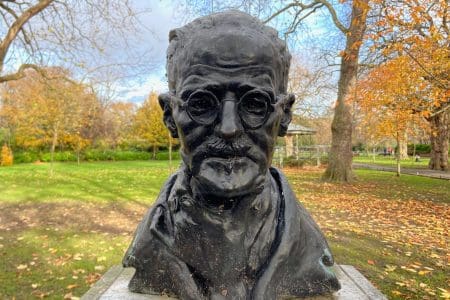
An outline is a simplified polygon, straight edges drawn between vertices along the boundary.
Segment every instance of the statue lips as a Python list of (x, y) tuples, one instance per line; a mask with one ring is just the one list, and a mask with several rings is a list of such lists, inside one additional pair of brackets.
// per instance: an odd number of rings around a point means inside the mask
[(225, 158), (223, 157), (210, 157), (206, 158), (202, 161), (198, 172), (195, 176), (196, 180), (201, 183), (202, 191), (208, 194), (218, 195), (229, 198), (247, 194), (253, 191), (256, 187), (261, 185), (264, 180), (264, 176), (259, 176), (259, 168), (258, 164), (248, 157), (238, 156)]

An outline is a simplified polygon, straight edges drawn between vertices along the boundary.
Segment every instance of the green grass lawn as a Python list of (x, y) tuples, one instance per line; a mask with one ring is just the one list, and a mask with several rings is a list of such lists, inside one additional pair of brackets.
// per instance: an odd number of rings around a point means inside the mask
[[(112, 265), (119, 264), (123, 255), (131, 240), (134, 229), (159, 192), (160, 188), (171, 172), (166, 161), (132, 161), (128, 162), (102, 162), (75, 164), (69, 163), (55, 164), (52, 177), (48, 164), (27, 164), (0, 168), (0, 271), (0, 299), (24, 299), (44, 297), (51, 299), (77, 299)], [(367, 170), (357, 170), (358, 182), (343, 185), (320, 182), (321, 169), (285, 169), (290, 182), (299, 198), (311, 212), (327, 236), (338, 264), (353, 264), (391, 299), (433, 299), (443, 295), (448, 284), (449, 264), (448, 236), (450, 185), (448, 181), (406, 175), (399, 178), (392, 173)]]
[[(354, 162), (364, 163), (385, 166), (390, 166), (395, 167), (397, 163), (395, 156), (356, 156), (352, 158)], [(421, 158), (417, 163), (413, 157), (407, 159), (401, 160), (401, 166), (405, 168), (418, 168), (416, 169), (424, 168), (428, 168), (429, 158), (425, 157)]]
[[(79, 165), (75, 163), (55, 163), (52, 175), (50, 164), (46, 163), (34, 164), (19, 164), (6, 168), (0, 168), (0, 189), (2, 202), (20, 202), (33, 201), (31, 202), (63, 201), (73, 200), (87, 202), (97, 202), (101, 203), (123, 201), (135, 201), (149, 203), (149, 199), (153, 199), (159, 192), (159, 188), (169, 175), (170, 168), (167, 161), (128, 161), (124, 162), (84, 162)], [(177, 168), (179, 161), (175, 161), (173, 170)]]

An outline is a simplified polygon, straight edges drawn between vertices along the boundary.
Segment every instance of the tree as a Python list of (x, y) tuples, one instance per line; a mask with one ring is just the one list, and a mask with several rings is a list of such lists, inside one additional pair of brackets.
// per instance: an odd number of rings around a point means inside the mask
[[(188, 1), (191, 7), (197, 8), (197, 13), (209, 13), (223, 9), (239, 8), (260, 18), (269, 23), (277, 18), (288, 24), (285, 35), (295, 34), (297, 30), (307, 18), (319, 11), (325, 11), (328, 15), (336, 28), (345, 36), (345, 45), (340, 54), (341, 58), (336, 105), (332, 127), (332, 143), (329, 155), (329, 164), (323, 176), (324, 180), (347, 182), (353, 179), (352, 164), (352, 119), (350, 108), (345, 101), (351, 87), (355, 82), (357, 76), (359, 55), (365, 32), (369, 8), (369, 0), (340, 1), (341, 5), (325, 0), (291, 1), (292, 2), (259, 0), (251, 1), (221, 1), (220, 4), (211, 0), (200, 4), (195, 1)], [(351, 8), (350, 16), (348, 17), (348, 8)]]
[(4, 144), (1, 149), (0, 154), (0, 166), (11, 166), (13, 163), (13, 157), (12, 152), (9, 147), (5, 144)]
[(25, 70), (25, 77), (16, 81), (11, 81), (4, 85), (1, 101), (1, 114), (12, 130), (11, 134), (14, 138), (16, 146), (27, 148), (38, 148), (50, 147), (51, 161), (53, 162), (55, 149), (58, 144), (67, 144), (79, 152), (88, 142), (83, 133), (92, 123), (91, 119), (95, 117), (95, 109), (99, 103), (91, 89), (70, 79), (67, 71), (60, 68), (48, 68), (44, 71), (54, 79), (50, 80), (34, 70)]
[(133, 38), (138, 38), (142, 28), (137, 19), (137, 13), (128, 0), (76, 0), (68, 1), (46, 0), (35, 0), (33, 1), (0, 1), (0, 57), (0, 83), (22, 78), (26, 75), (25, 70), (32, 68), (44, 75), (46, 71), (41, 66), (58, 64), (67, 68), (78, 71), (91, 79), (99, 79), (102, 70), (113, 69), (116, 74), (120, 73), (124, 76), (131, 71), (122, 67), (133, 65), (133, 72), (143, 66), (142, 58), (145, 53), (129, 43)]
[(377, 2), (377, 13), (378, 19), (373, 25), (369, 36), (374, 42), (373, 49), (378, 51), (387, 59), (399, 57), (408, 57), (411, 72), (409, 80), (416, 82), (420, 81), (420, 91), (409, 91), (413, 98), (421, 98), (422, 106), (414, 106), (417, 112), (423, 113), (430, 125), (430, 138), (432, 149), (429, 168), (434, 169), (448, 170), (448, 143), (449, 133), (448, 126), (449, 122), (448, 113), (450, 109), (450, 43), (448, 22), (449, 5), (447, 1), (424, 0), (420, 1), (408, 0), (386, 0)]
[(168, 131), (163, 122), (163, 113), (159, 105), (158, 101), (158, 97), (156, 93), (152, 92), (139, 109), (137, 110), (134, 121), (134, 131), (136, 136), (144, 140), (152, 147), (153, 151), (153, 159), (156, 159), (156, 154), (158, 147), (162, 146), (169, 145), (169, 136)]
[(290, 68), (288, 86), (288, 92), (294, 94), (296, 98), (296, 101), (294, 105), (294, 113), (297, 115), (308, 118), (314, 118), (322, 116), (328, 112), (329, 106), (328, 100), (331, 94), (335, 93), (334, 86), (330, 83), (331, 75), (326, 69), (315, 66), (310, 66), (298, 57), (294, 56)]
[[(360, 114), (362, 117), (361, 127), (364, 127), (370, 136), (377, 137), (393, 137), (397, 143), (397, 174), (400, 174), (401, 147), (406, 148), (407, 141), (406, 137), (408, 133), (416, 129), (416, 125), (423, 125), (425, 119), (429, 114), (429, 109), (423, 109), (431, 104), (425, 98), (420, 96), (423, 92), (428, 90), (428, 86), (424, 80), (417, 71), (415, 64), (408, 56), (402, 56), (391, 60), (375, 68), (364, 78), (359, 81), (357, 86), (355, 87), (358, 91), (354, 99), (360, 109)], [(439, 101), (439, 96), (435, 101)]]
[(97, 121), (101, 131), (102, 132), (97, 135), (102, 138), (104, 143), (111, 146), (114, 149), (121, 146), (125, 146), (129, 142), (132, 137), (133, 125), (133, 120), (135, 119), (136, 109), (135, 104), (128, 102), (118, 102), (114, 102), (108, 103), (103, 107), (101, 115)]

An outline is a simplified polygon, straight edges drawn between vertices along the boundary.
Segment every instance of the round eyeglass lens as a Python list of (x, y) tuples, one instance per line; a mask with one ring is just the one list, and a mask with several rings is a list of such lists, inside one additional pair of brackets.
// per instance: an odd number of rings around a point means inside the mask
[(238, 111), (242, 120), (248, 127), (252, 128), (256, 128), (262, 126), (266, 120), (268, 115), (271, 98), (266, 92), (260, 91), (250, 91), (243, 95), (239, 103)]
[(219, 102), (217, 98), (211, 92), (200, 90), (192, 93), (188, 99), (187, 104), (187, 111), (191, 119), (201, 124), (210, 124), (215, 121), (218, 111)]

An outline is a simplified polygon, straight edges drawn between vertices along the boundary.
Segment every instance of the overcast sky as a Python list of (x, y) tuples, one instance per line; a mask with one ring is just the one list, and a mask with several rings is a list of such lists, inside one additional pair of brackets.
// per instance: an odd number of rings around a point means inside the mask
[[(168, 44), (168, 35), (170, 30), (181, 26), (189, 20), (185, 15), (180, 16), (179, 8), (175, 6), (174, 1), (146, 0), (133, 0), (138, 10), (143, 9), (148, 9), (151, 11), (140, 16), (141, 21), (149, 31), (148, 35), (142, 43), (151, 45), (152, 57), (152, 63), (154, 66), (149, 74), (123, 86), (118, 87), (119, 95), (118, 100), (140, 103), (147, 97), (152, 90), (159, 93), (167, 91), (167, 81), (165, 75), (165, 66), (166, 60), (165, 55)], [(306, 64), (314, 64), (318, 62), (311, 59), (311, 54), (316, 50), (320, 48), (326, 48), (336, 53), (339, 52), (328, 48), (333, 47), (339, 47), (339, 39), (334, 36), (333, 25), (327, 22), (330, 16), (319, 13), (318, 13), (307, 18), (307, 26), (300, 28), (301, 32), (301, 40), (294, 38), (290, 40), (290, 48), (292, 53), (300, 58)], [(330, 102), (335, 101), (330, 98)], [(195, 18), (192, 15), (190, 19)]]
[(148, 38), (143, 41), (151, 46), (152, 62), (148, 62), (154, 65), (152, 73), (127, 85), (118, 88), (119, 95), (119, 99), (124, 101), (141, 102), (144, 98), (148, 96), (151, 91), (155, 91), (159, 93), (167, 90), (167, 81), (165, 75), (166, 50), (168, 46), (168, 42), (169, 30), (182, 26), (181, 21), (175, 18), (173, 3), (172, 1), (146, 0), (135, 0), (133, 1), (138, 9), (146, 9), (150, 8), (149, 12), (141, 15), (140, 20), (148, 29)]

